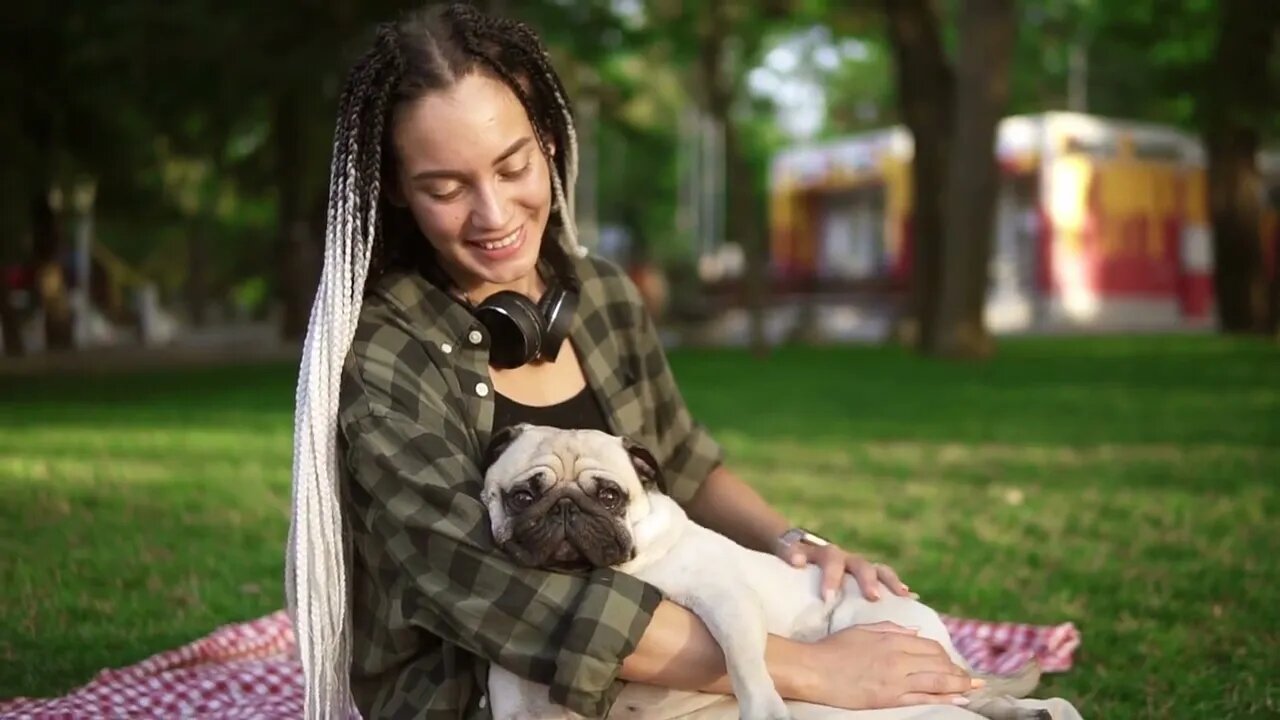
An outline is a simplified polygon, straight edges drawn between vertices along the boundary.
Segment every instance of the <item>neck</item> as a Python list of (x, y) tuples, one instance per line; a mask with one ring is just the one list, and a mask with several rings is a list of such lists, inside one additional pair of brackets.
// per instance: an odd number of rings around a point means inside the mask
[(687, 523), (687, 514), (673, 499), (657, 490), (647, 492), (650, 508), (649, 514), (633, 526), (633, 539), (637, 548), (643, 548), (644, 552), (634, 559), (614, 567), (620, 572), (633, 573), (641, 570), (654, 560), (665, 555), (681, 538)]
[(461, 293), (470, 304), (478, 305), (490, 296), (501, 291), (512, 291), (520, 293), (536, 303), (546, 288), (536, 267), (527, 274), (508, 283), (491, 283), (472, 278), (465, 281), (458, 281), (464, 274), (456, 272), (448, 272), (449, 277), (453, 280), (456, 290)]

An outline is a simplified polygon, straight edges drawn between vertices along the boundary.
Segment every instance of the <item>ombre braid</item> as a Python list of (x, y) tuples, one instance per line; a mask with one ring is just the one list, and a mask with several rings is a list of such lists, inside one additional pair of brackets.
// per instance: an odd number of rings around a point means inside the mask
[(569, 272), (568, 251), (579, 251), (573, 213), (578, 148), (566, 93), (534, 31), (519, 22), (485, 16), (466, 4), (427, 9), (378, 27), (372, 48), (352, 66), (339, 101), (332, 159), (323, 269), (304, 344), (296, 394), (291, 522), (286, 563), (286, 595), (304, 675), (304, 718), (346, 718), (357, 715), (350, 691), (351, 633), (347, 571), (350, 549), (340, 505), (337, 423), (340, 375), (355, 332), (366, 287), (393, 268), (420, 269), (432, 260), (429, 246), (404, 209), (392, 207), (382, 190), (395, 165), (390, 118), (398, 105), (448, 87), (472, 71), (488, 72), (508, 84), (527, 112), (545, 156), (555, 149), (551, 181), (556, 210), (540, 251), (557, 272)]

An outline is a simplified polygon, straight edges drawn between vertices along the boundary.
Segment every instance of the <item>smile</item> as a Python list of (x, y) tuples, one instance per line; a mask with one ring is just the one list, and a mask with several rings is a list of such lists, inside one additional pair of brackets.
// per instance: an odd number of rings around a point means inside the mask
[(506, 236), (492, 241), (471, 243), (487, 251), (494, 251), (503, 249), (511, 246), (518, 242), (520, 238), (522, 226)]

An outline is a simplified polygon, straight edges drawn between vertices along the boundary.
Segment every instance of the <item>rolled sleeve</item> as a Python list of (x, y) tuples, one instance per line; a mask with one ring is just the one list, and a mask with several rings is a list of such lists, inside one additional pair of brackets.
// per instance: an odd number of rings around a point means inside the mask
[(658, 442), (658, 460), (662, 463), (667, 485), (666, 492), (681, 505), (689, 503), (711, 472), (724, 461), (725, 451), (704, 426), (693, 418), (678, 387), (664, 348), (651, 317), (640, 302), (637, 292), (635, 299), (636, 325), (639, 329), (636, 342), (649, 391)]
[(417, 413), (415, 419), (381, 407), (348, 421), (344, 428), (350, 477), (349, 498), (350, 517), (356, 549), (396, 592), (364, 622), (417, 626), (489, 662), (499, 664), (516, 674), (550, 686), (552, 699), (588, 717), (605, 715), (621, 688), (618, 677), (622, 662), (635, 648), (661, 598), (655, 587), (605, 568), (577, 576), (518, 567), (493, 545), (486, 512), (478, 498), (483, 478), (465, 443), (466, 432), (442, 404), (435, 412)]
[(618, 679), (620, 660), (632, 654), (662, 597), (657, 589), (628, 575), (607, 570), (594, 572), (589, 583), (580, 595), (581, 601), (572, 615), (557, 659), (555, 675), (550, 685), (552, 700), (588, 717), (605, 717), (622, 687)]

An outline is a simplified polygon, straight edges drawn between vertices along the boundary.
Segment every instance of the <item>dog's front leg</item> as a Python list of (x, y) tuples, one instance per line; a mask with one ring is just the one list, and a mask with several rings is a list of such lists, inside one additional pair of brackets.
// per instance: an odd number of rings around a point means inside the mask
[(741, 720), (783, 720), (791, 717), (789, 711), (773, 682), (765, 660), (768, 632), (764, 613), (756, 597), (742, 588), (719, 588), (702, 585), (683, 597), (676, 596), (671, 599), (694, 612), (704, 623), (723, 651), (730, 680), (739, 705)]
[(521, 677), (496, 664), (490, 664), (488, 680), (488, 699), (494, 720), (580, 720), (581, 716), (552, 701), (547, 687)]

